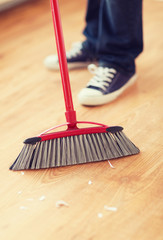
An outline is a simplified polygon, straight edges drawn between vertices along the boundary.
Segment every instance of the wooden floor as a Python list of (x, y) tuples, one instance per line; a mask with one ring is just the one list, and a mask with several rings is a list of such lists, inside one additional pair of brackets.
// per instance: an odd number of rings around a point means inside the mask
[[(70, 71), (70, 76), (75, 108), (77, 112), (78, 120), (95, 121), (111, 125), (119, 125), (124, 127), (126, 135), (140, 148), (141, 153), (137, 155), (110, 161), (116, 169), (112, 169), (107, 161), (89, 164), (35, 171), (13, 172), (8, 170), (22, 148), (24, 139), (34, 136), (51, 127), (65, 122), (64, 111), (64, 106), (59, 73), (46, 70), (43, 64), (44, 59), (48, 54), (56, 53), (54, 36), (49, 1), (40, 0), (28, 3), (18, 8), (0, 15), (0, 120), (1, 141), (0, 146), (1, 169), (0, 178), (0, 240), (53, 240), (151, 240), (161, 240), (163, 236), (163, 196), (162, 161), (163, 157), (162, 132), (163, 128), (162, 124), (163, 116), (162, 106), (163, 78), (163, 56), (162, 52), (163, 46), (163, 40), (162, 16), (163, 5), (162, 1), (144, 0), (144, 51), (137, 60), (138, 81), (117, 100), (104, 106), (91, 108), (80, 106), (77, 100), (77, 95), (80, 89), (85, 86), (91, 76), (86, 69)], [(61, 0), (60, 5), (66, 46), (67, 50), (73, 41), (83, 40), (82, 31), (84, 25), (84, 20), (86, 0)], [(68, 203), (69, 207), (56, 208), (56, 203), (60, 199)], [(105, 205), (116, 208), (113, 211), (104, 209)], [(92, 184), (88, 184), (90, 180)]]

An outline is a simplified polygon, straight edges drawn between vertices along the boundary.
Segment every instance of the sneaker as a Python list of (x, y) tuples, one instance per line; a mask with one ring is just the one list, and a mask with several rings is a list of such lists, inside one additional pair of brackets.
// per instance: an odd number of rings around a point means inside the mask
[(95, 75), (94, 76), (91, 80), (90, 80), (85, 88), (81, 90), (78, 96), (79, 103), (83, 105), (91, 106), (95, 106), (105, 104), (110, 102), (117, 98), (125, 89), (134, 83), (137, 77), (135, 73), (123, 73), (119, 71), (114, 68), (104, 67), (100, 66), (98, 67), (93, 64), (92, 64), (88, 66), (88, 70)]
[[(70, 51), (66, 52), (66, 54), (68, 66), (69, 69), (74, 69), (88, 67), (89, 64), (95, 61), (95, 57), (91, 55), (86, 47), (84, 47), (82, 42), (75, 42), (77, 43), (73, 43), (72, 48), (71, 47)], [(51, 55), (47, 57), (46, 57), (44, 61), (44, 64), (48, 69), (53, 70), (59, 70), (59, 65), (58, 56), (56, 55)]]

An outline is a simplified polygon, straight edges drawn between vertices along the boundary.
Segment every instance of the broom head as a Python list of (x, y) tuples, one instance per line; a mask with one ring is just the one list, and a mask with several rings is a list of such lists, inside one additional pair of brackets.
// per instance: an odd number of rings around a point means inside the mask
[(98, 127), (84, 128), (73, 128), (69, 127), (66, 131), (55, 132), (51, 133), (46, 133), (51, 130), (61, 126), (68, 125), (68, 123), (61, 125), (55, 127), (48, 130), (41, 134), (37, 137), (29, 138), (24, 141), (24, 146), (22, 150), (15, 161), (11, 166), (10, 169), (13, 170), (38, 169), (56, 167), (72, 165), (86, 163), (95, 162), (103, 160), (107, 160), (114, 159), (121, 157), (132, 155), (139, 153), (139, 149), (127, 138), (123, 132), (123, 128), (118, 126), (110, 127), (102, 124), (89, 122), (76, 122), (79, 123), (88, 123), (100, 125)]

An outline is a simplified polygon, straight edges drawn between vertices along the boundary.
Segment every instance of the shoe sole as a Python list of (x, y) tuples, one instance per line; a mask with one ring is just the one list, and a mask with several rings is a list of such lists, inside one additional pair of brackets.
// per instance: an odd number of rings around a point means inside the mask
[(114, 100), (120, 95), (129, 87), (136, 81), (137, 77), (136, 73), (126, 84), (126, 85), (122, 87), (116, 91), (112, 93), (105, 95), (93, 97), (91, 96), (80, 97), (80, 95), (79, 93), (78, 99), (79, 103), (86, 106), (96, 106), (106, 104), (113, 101)]
[[(87, 68), (89, 64), (95, 63), (97, 62), (78, 62), (76, 63), (68, 63), (68, 69), (71, 70), (76, 69)], [(46, 63), (45, 61), (44, 64), (46, 67), (47, 68), (50, 70), (60, 70), (59, 65), (59, 63), (55, 65), (51, 65)]]

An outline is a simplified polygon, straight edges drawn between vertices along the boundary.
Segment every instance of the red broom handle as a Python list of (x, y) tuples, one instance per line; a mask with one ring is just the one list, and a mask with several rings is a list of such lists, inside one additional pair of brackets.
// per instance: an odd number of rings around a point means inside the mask
[(54, 27), (55, 36), (57, 48), (59, 63), (63, 90), (65, 103), (66, 111), (65, 113), (67, 122), (69, 122), (71, 127), (76, 126), (76, 113), (74, 110), (72, 98), (71, 88), (70, 84), (68, 68), (67, 63), (65, 47), (63, 35), (61, 20), (58, 2), (58, 0), (50, 0), (51, 5), (52, 15)]

